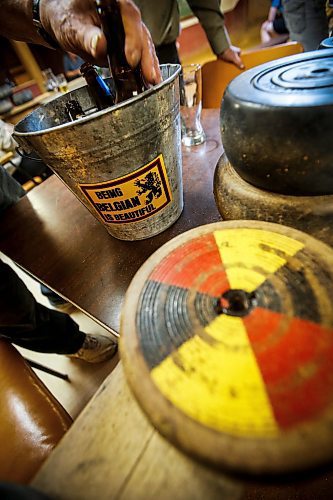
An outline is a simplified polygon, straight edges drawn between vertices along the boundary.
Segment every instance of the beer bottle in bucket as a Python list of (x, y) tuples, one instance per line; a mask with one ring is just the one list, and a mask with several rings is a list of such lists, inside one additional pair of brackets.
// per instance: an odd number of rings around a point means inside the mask
[(90, 63), (86, 62), (80, 67), (81, 73), (86, 80), (88, 86), (88, 90), (90, 95), (92, 99), (95, 103), (98, 110), (104, 109), (111, 106), (115, 103), (115, 97), (108, 86), (102, 78), (97, 72), (95, 68)]
[(121, 102), (134, 96), (139, 94), (148, 88), (144, 80), (140, 66), (135, 68), (131, 68), (126, 59), (125, 52), (125, 33), (120, 11), (119, 2), (116, 0), (95, 0), (99, 17), (101, 22), (102, 29), (107, 41), (107, 55), (110, 68), (115, 84), (117, 97), (115, 102)]

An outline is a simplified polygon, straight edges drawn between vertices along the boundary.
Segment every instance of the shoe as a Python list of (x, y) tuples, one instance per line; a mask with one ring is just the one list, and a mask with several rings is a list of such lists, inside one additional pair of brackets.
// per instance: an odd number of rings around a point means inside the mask
[(43, 296), (47, 297), (50, 306), (62, 312), (66, 312), (68, 313), (72, 312), (76, 309), (74, 305), (67, 301), (47, 287), (45, 285), (41, 284), (41, 292)]
[(53, 297), (49, 296), (47, 297), (48, 299), (49, 304), (54, 307), (57, 307), (68, 304), (68, 301), (67, 301), (59, 296), (54, 295), (56, 296)]
[(69, 357), (83, 360), (84, 361), (92, 363), (97, 363), (105, 361), (112, 358), (117, 351), (117, 343), (109, 337), (102, 335), (96, 335), (86, 334), (84, 342), (82, 346), (76, 353), (69, 355)]
[(76, 311), (77, 309), (72, 303), (63, 301), (65, 302), (61, 303), (55, 304), (49, 304), (53, 307), (52, 308), (60, 312), (70, 314)]

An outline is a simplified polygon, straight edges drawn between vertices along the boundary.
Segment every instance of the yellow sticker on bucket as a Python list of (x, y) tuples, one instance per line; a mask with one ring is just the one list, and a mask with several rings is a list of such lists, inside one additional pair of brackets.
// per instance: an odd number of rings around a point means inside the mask
[(83, 193), (102, 219), (107, 223), (112, 224), (120, 224), (136, 222), (151, 216), (160, 211), (172, 201), (172, 196), (164, 162), (162, 154), (146, 165), (126, 175), (106, 182), (89, 184), (78, 184)]

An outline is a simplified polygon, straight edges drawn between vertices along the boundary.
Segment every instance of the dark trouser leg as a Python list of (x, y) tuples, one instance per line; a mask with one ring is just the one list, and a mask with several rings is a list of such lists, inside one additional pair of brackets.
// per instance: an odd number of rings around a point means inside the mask
[(180, 64), (179, 55), (177, 49), (175, 41), (174, 43), (167, 44), (156, 47), (156, 53), (160, 64)]
[(0, 261), (0, 338), (4, 338), (13, 343), (34, 351), (50, 353), (71, 354), (78, 351), (84, 342), (85, 334), (79, 331), (78, 325), (66, 314), (46, 308), (42, 305), (37, 303), (33, 296), (21, 280), (9, 266)]
[[(160, 64), (181, 64), (177, 49), (175, 41), (174, 43), (167, 44), (156, 47), (156, 53)], [(185, 101), (184, 91), (183, 75), (181, 71), (179, 79), (180, 87), (180, 98), (181, 106)]]
[(45, 494), (36, 490), (28, 485), (9, 483), (0, 481), (0, 498), (4, 500), (51, 500), (51, 498)]
[(305, 51), (309, 51), (317, 49), (321, 41), (328, 37), (328, 21), (326, 15), (325, 8), (326, 0), (283, 0), (284, 12), (284, 18), (292, 40), (300, 42), (303, 46)]
[(304, 36), (304, 47), (306, 51), (311, 50), (317, 50), (321, 42), (328, 37), (328, 21), (325, 8), (326, 4), (325, 0), (314, 0), (311, 2), (306, 2), (306, 9), (307, 25), (306, 32)]
[(44, 179), (48, 178), (52, 173), (51, 169), (43, 162), (38, 160), (39, 159), (34, 160), (33, 158), (23, 157), (21, 162), (16, 171), (14, 172), (13, 177), (15, 180), (21, 184), (23, 184), (35, 176), (40, 176)]

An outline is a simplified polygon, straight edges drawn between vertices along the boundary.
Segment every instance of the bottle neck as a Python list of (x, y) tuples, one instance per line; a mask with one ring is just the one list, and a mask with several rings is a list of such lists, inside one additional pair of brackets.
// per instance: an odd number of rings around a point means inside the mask
[(126, 59), (125, 52), (125, 33), (119, 6), (117, 0), (110, 0), (104, 8), (102, 16), (102, 27), (107, 40), (107, 52), (110, 59), (110, 63), (114, 69), (119, 68), (119, 71), (130, 70), (131, 69)]
[(97, 10), (100, 18), (103, 31), (107, 41), (107, 52), (109, 65), (115, 84), (117, 91), (117, 102), (130, 98), (144, 91), (147, 87), (144, 81), (140, 67), (132, 69), (126, 60), (125, 49), (125, 34), (119, 6), (117, 0), (97, 0)]
[(101, 77), (96, 71), (93, 66), (86, 64), (82, 68), (82, 74), (86, 80), (88, 86), (88, 90), (93, 101), (95, 102), (96, 106), (99, 110), (104, 109), (113, 105), (115, 101), (113, 94), (108, 86)]

